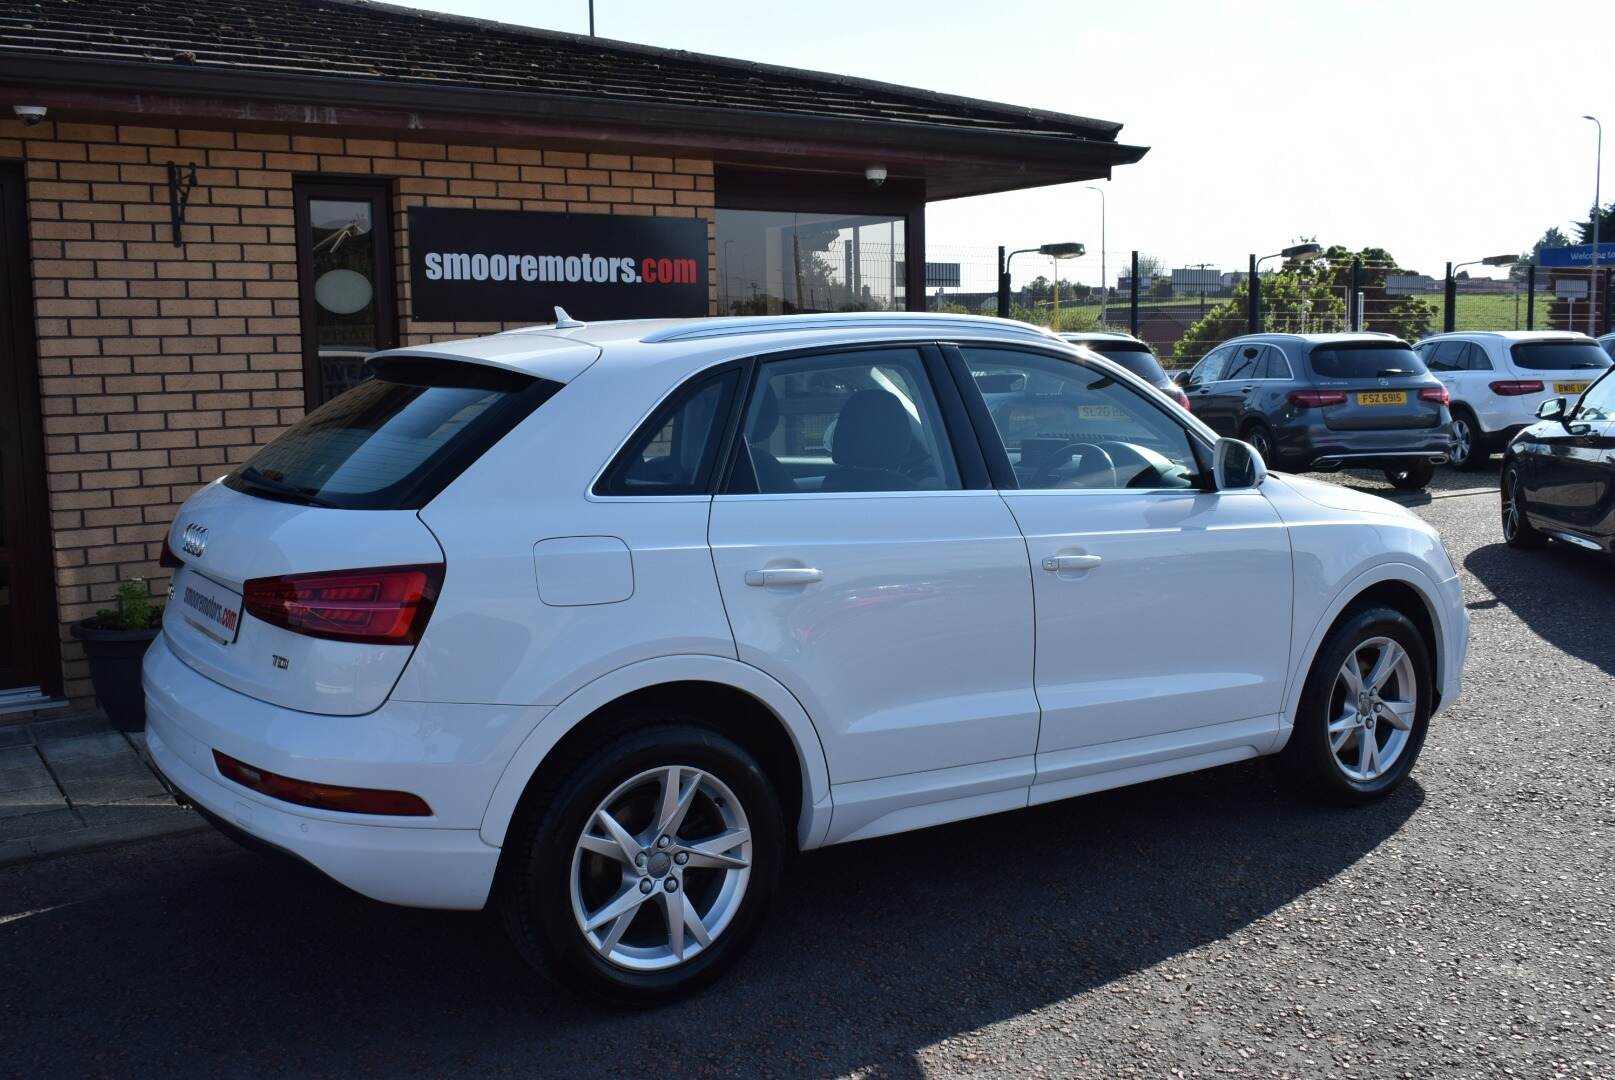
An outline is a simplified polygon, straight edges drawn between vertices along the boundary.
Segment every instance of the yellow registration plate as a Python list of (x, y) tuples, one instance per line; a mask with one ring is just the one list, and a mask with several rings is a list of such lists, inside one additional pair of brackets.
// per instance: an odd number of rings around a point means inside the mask
[(1079, 418), (1085, 420), (1110, 421), (1121, 421), (1127, 419), (1127, 414), (1122, 410), (1114, 406), (1106, 405), (1083, 405), (1078, 407)]
[(1589, 384), (1584, 382), (1555, 382), (1554, 389), (1557, 394), (1569, 395), (1572, 394), (1580, 394), (1586, 390)]
[(1358, 392), (1357, 397), (1358, 404), (1366, 406), (1389, 405), (1396, 405), (1407, 404), (1407, 391), (1376, 391), (1374, 392)]

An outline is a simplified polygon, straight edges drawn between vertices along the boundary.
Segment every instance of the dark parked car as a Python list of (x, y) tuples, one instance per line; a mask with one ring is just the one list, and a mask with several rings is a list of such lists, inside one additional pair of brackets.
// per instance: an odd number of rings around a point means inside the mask
[(1366, 468), (1379, 469), (1398, 490), (1424, 488), (1452, 447), (1447, 390), (1427, 369), (1408, 343), (1388, 334), (1259, 334), (1231, 339), (1208, 352), (1182, 383), (1194, 414), (1219, 433), (1253, 443), (1271, 468), (1296, 471)]
[(1185, 408), (1190, 408), (1190, 403), (1182, 390), (1168, 375), (1148, 344), (1126, 333), (1093, 331), (1063, 333), (1059, 335), (1065, 341), (1084, 346), (1127, 369), (1161, 390)]
[(1563, 397), (1547, 400), (1538, 409), (1539, 422), (1521, 431), (1505, 450), (1501, 487), (1502, 526), (1506, 543), (1517, 548), (1537, 547), (1551, 537), (1588, 550), (1615, 553), (1615, 368), (1610, 368), (1573, 404)]

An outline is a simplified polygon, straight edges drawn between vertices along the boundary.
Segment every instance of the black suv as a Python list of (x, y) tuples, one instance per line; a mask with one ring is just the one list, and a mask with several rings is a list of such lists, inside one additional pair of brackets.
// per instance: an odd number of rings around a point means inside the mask
[(1380, 469), (1398, 490), (1424, 488), (1452, 447), (1447, 389), (1429, 372), (1409, 344), (1388, 334), (1259, 334), (1233, 338), (1210, 351), (1181, 382), (1195, 415), (1220, 434), (1247, 440), (1259, 450), (1270, 467), (1291, 470), (1332, 470), (1344, 467)]

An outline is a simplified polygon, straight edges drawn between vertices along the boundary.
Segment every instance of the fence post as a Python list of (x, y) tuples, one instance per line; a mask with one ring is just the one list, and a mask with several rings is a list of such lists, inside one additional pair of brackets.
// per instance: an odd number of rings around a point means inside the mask
[(1610, 289), (1612, 268), (1603, 268), (1603, 290), (1601, 300), (1602, 310), (1598, 329), (1601, 334), (1609, 331), (1611, 312), (1611, 302)]
[(1351, 269), (1349, 301), (1350, 307), (1349, 315), (1351, 332), (1358, 332), (1362, 330), (1361, 320), (1362, 313), (1359, 299), (1361, 286), (1361, 257), (1354, 257)]
[(1008, 319), (1010, 312), (1009, 298), (1010, 284), (1009, 277), (1006, 271), (1006, 247), (1001, 244), (998, 248), (997, 310), (998, 317)]
[(1248, 333), (1261, 333), (1260, 302), (1260, 284), (1257, 272), (1257, 258), (1252, 252), (1249, 257), (1248, 304)]
[(1139, 333), (1139, 254), (1137, 250), (1133, 250), (1131, 254), (1130, 303), (1129, 321), (1130, 333), (1136, 338)]
[(1537, 265), (1533, 262), (1527, 267), (1527, 285), (1528, 301), (1526, 323), (1526, 330), (1535, 330), (1535, 309), (1536, 277)]
[(1453, 332), (1455, 328), (1456, 281), (1453, 274), (1453, 265), (1450, 261), (1446, 263), (1444, 293), (1445, 309), (1443, 326), (1444, 332)]

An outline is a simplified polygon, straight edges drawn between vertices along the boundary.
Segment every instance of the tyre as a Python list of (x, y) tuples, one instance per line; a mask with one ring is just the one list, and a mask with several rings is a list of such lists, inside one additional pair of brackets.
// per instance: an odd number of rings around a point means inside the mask
[(611, 1004), (645, 1006), (687, 995), (713, 982), (741, 956), (757, 932), (781, 874), (787, 839), (779, 802), (758, 762), (732, 740), (681, 717), (656, 714), (636, 718), (627, 732), (553, 771), (556, 789), (532, 793), (512, 826), (499, 885), (498, 904), (505, 927), (521, 955), (536, 969), (576, 991)]
[(1277, 467), (1277, 451), (1276, 442), (1271, 430), (1265, 423), (1256, 422), (1246, 426), (1242, 438), (1256, 449), (1265, 467), (1271, 469)]
[(1405, 463), (1399, 467), (1383, 470), (1387, 480), (1397, 491), (1415, 491), (1424, 489), (1433, 477), (1435, 472), (1435, 466), (1426, 461), (1415, 460)]
[(1485, 467), (1492, 456), (1484, 436), (1474, 416), (1467, 408), (1455, 407), (1452, 411), (1452, 430), (1455, 445), (1449, 454), (1449, 464), (1460, 470), (1477, 470)]
[(1505, 463), (1502, 473), (1500, 488), (1501, 522), (1504, 539), (1509, 546), (1518, 549), (1531, 549), (1543, 547), (1548, 538), (1531, 524), (1525, 514), (1517, 462), (1510, 460)]
[(1412, 769), (1424, 742), (1432, 698), (1434, 671), (1424, 639), (1412, 622), (1397, 610), (1377, 606), (1350, 613), (1326, 637), (1307, 676), (1291, 737), (1274, 762), (1282, 780), (1296, 792), (1324, 801), (1349, 805), (1380, 799), (1400, 785)]

